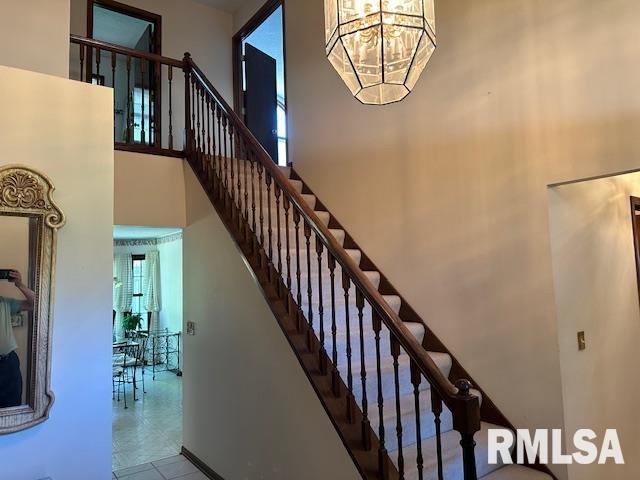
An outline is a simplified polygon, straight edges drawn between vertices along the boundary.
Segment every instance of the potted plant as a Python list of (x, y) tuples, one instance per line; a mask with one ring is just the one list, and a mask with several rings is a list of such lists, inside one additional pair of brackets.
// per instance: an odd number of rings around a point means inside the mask
[(129, 338), (131, 333), (137, 330), (141, 327), (142, 323), (142, 316), (139, 314), (130, 314), (125, 314), (122, 322), (123, 328), (125, 332), (125, 337)]

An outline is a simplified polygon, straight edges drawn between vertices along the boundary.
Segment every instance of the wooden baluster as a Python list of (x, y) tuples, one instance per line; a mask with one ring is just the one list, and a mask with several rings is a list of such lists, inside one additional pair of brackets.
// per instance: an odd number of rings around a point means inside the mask
[(311, 244), (310, 246), (311, 228), (305, 219), (304, 224), (304, 234), (306, 242), (306, 253), (307, 275), (307, 290), (308, 312), (308, 318), (309, 328), (307, 332), (308, 336), (307, 341), (309, 349), (313, 352), (312, 337), (314, 329), (313, 314), (313, 300), (312, 283), (311, 260)]
[(145, 84), (144, 80), (145, 74), (145, 64), (144, 59), (141, 58), (139, 61), (140, 65), (141, 79), (141, 144), (145, 145), (146, 141), (145, 122)]
[(325, 347), (325, 336), (324, 317), (323, 292), (322, 269), (322, 263), (323, 245), (319, 237), (316, 234), (316, 248), (318, 268), (318, 296), (319, 302), (318, 309), (319, 331), (320, 342), (319, 355), (320, 370), (323, 375), (327, 375), (327, 359)]
[(233, 152), (232, 159), (235, 163), (235, 169), (236, 175), (235, 184), (237, 211), (236, 217), (239, 230), (242, 224), (242, 199), (241, 182), (242, 176), (241, 171), (240, 156), (242, 155), (240, 143), (240, 137), (238, 129), (234, 127), (233, 146)]
[(335, 275), (336, 261), (334, 256), (329, 252), (328, 261), (328, 265), (330, 273), (331, 314), (331, 323), (332, 345), (332, 361), (333, 365), (332, 376), (332, 386), (333, 392), (336, 397), (340, 397), (340, 379), (338, 365), (337, 338), (336, 307), (335, 284)]
[(116, 57), (116, 53), (112, 51), (111, 56), (112, 83), (113, 94), (114, 116), (114, 143), (118, 143), (116, 135), (116, 129), (117, 119), (116, 112), (117, 108), (116, 95), (117, 90), (116, 89), (116, 75), (115, 77), (117, 59)]
[(256, 219), (256, 213), (255, 190), (255, 158), (252, 152), (250, 156), (251, 194), (251, 199), (252, 221), (252, 230), (256, 238), (258, 234), (257, 230)]
[(281, 190), (279, 185), (275, 184), (276, 211), (276, 221), (277, 241), (276, 245), (278, 253), (277, 270), (278, 274), (282, 277), (282, 252), (281, 229), (281, 219), (280, 202)]
[(219, 189), (219, 199), (223, 199), (224, 191), (224, 174), (222, 154), (222, 149), (223, 139), (221, 130), (222, 120), (221, 108), (218, 105), (216, 109), (217, 113), (217, 127), (218, 149), (218, 180), (220, 186)]
[(359, 334), (360, 360), (360, 370), (362, 393), (362, 410), (363, 416), (361, 430), (363, 444), (363, 448), (368, 451), (371, 447), (370, 422), (368, 416), (367, 380), (367, 375), (365, 359), (364, 326), (364, 296), (361, 290), (356, 287), (356, 305), (358, 312)]
[(154, 69), (151, 61), (148, 61), (149, 88), (148, 89), (148, 114), (149, 118), (148, 127), (148, 144), (156, 146), (156, 138), (155, 134), (156, 124), (156, 119), (154, 116), (154, 110), (153, 106), (155, 101), (154, 87), (153, 80), (153, 73)]
[(201, 86), (200, 91), (201, 92), (200, 99), (201, 130), (201, 159), (203, 172), (207, 173), (206, 172), (207, 167), (206, 146), (206, 133), (205, 108), (205, 100), (206, 92), (203, 86)]
[[(416, 419), (417, 456), (416, 459), (417, 464), (418, 480), (423, 480), (424, 476), (423, 472), (424, 468), (424, 462), (422, 450), (421, 420), (420, 397), (420, 387), (422, 376), (419, 369), (414, 361), (410, 360), (411, 380), (413, 386), (414, 400), (414, 407)], [(442, 480), (442, 475), (441, 456), (440, 454), (438, 464), (439, 480)], [(431, 395), (434, 395), (436, 389), (431, 389)], [(440, 441), (439, 434), (438, 436), (438, 442)]]
[(206, 97), (206, 125), (207, 139), (206, 164), (207, 168), (206, 169), (207, 177), (210, 183), (213, 182), (213, 178), (212, 173), (213, 168), (211, 152), (211, 101), (210, 96), (207, 92)]
[(351, 330), (350, 323), (349, 300), (349, 292), (351, 284), (349, 276), (343, 269), (342, 272), (342, 286), (344, 291), (345, 309), (346, 337), (347, 376), (347, 386), (348, 390), (347, 395), (347, 417), (352, 424), (355, 419), (353, 389), (352, 362)]
[(244, 155), (244, 164), (243, 168), (244, 180), (244, 217), (248, 228), (249, 222), (249, 189), (248, 185), (249, 179), (249, 152), (246, 143), (243, 138), (242, 142)]
[(242, 151), (242, 147), (239, 134), (236, 130), (235, 143), (235, 154), (237, 166), (236, 170), (237, 174), (237, 183), (236, 187), (237, 191), (238, 199), (239, 214), (238, 216), (239, 226), (243, 224), (241, 222), (243, 209), (242, 200), (242, 192), (241, 188), (242, 184), (242, 177), (241, 172), (242, 168), (241, 161)]
[(443, 480), (443, 466), (442, 453), (441, 430), (441, 416), (443, 409), (442, 399), (433, 387), (430, 391), (431, 397), (432, 411), (434, 414), (434, 420), (436, 431), (436, 444), (437, 458), (438, 480)]
[(217, 158), (216, 151), (216, 146), (218, 142), (216, 138), (216, 117), (217, 105), (215, 99), (212, 98), (211, 105), (211, 116), (212, 128), (211, 126), (212, 146), (211, 152), (212, 158), (212, 170), (215, 178), (217, 176), (216, 182), (219, 183), (219, 174)]
[[(127, 56), (126, 62), (127, 76), (127, 109), (126, 107), (127, 122), (126, 143), (129, 144), (134, 143), (132, 139), (132, 132), (133, 106), (131, 88), (130, 84), (131, 80), (131, 57)], [(187, 75), (187, 73), (184, 74)]]
[(201, 155), (203, 148), (201, 132), (201, 109), (202, 89), (199, 82), (195, 84), (196, 99), (195, 103), (196, 117), (196, 145), (197, 157), (199, 161), (198, 165), (201, 167)]
[(192, 146), (191, 131), (192, 124), (190, 123), (191, 113), (191, 92), (190, 87), (191, 83), (190, 58), (188, 51), (184, 56), (183, 60), (184, 86), (184, 101), (185, 115), (184, 117), (185, 121), (183, 137), (183, 147), (188, 159), (191, 157)]
[[(260, 161), (257, 161), (258, 185), (258, 195), (259, 231), (259, 246), (264, 249), (265, 245), (264, 228), (263, 200), (263, 177), (262, 179), (263, 166)], [(262, 264), (262, 256), (261, 258), (261, 266)]]
[(271, 189), (272, 179), (271, 175), (267, 172), (265, 172), (266, 176), (267, 200), (267, 217), (268, 239), (268, 254), (269, 276), (271, 280), (271, 266), (273, 263), (273, 243), (272, 220), (271, 197)]
[[(285, 195), (283, 198), (284, 207), (285, 227), (285, 239), (286, 255), (285, 259), (287, 268), (286, 285), (288, 290), (291, 294), (288, 298), (291, 299), (292, 297), (292, 292), (291, 263), (290, 247), (289, 224), (289, 215), (290, 203), (288, 197)], [(290, 301), (287, 301), (287, 312), (290, 313), (292, 312), (292, 306)]]
[[(96, 84), (100, 85), (100, 75), (101, 55), (101, 50), (100, 48), (96, 48)], [(91, 81), (88, 83), (92, 83)]]
[(396, 419), (396, 432), (398, 443), (398, 463), (399, 479), (404, 480), (405, 476), (404, 477), (405, 468), (404, 464), (403, 447), (402, 443), (403, 439), (403, 432), (401, 416), (400, 393), (399, 366), (398, 360), (400, 353), (400, 346), (396, 338), (390, 333), (391, 352), (393, 359), (395, 393)]
[(228, 198), (229, 191), (228, 186), (228, 180), (229, 176), (228, 171), (228, 161), (227, 138), (227, 117), (223, 113), (222, 118), (223, 142), (223, 149), (224, 171), (223, 175), (224, 179), (224, 195), (225, 205), (226, 205)]
[(85, 48), (83, 44), (79, 44), (80, 69), (80, 80), (81, 82), (86, 80), (86, 76), (84, 72), (85, 51)]
[(169, 64), (168, 69), (168, 85), (169, 107), (168, 113), (169, 117), (168, 146), (169, 150), (173, 150), (174, 146), (173, 135), (173, 127), (172, 116), (173, 112), (172, 101), (172, 92), (173, 70), (173, 66)]
[(382, 321), (378, 313), (374, 309), (372, 316), (373, 329), (375, 334), (376, 356), (377, 391), (377, 397), (379, 421), (379, 429), (378, 436), (379, 440), (378, 461), (379, 474), (382, 479), (389, 479), (389, 469), (387, 452), (385, 444), (384, 409), (383, 387), (382, 383), (381, 362), (380, 334), (382, 326)]
[(302, 331), (302, 310), (301, 312), (302, 305), (301, 274), (300, 251), (300, 237), (299, 233), (300, 227), (300, 215), (297, 209), (294, 206), (294, 216), (295, 238), (296, 254), (295, 252), (296, 260), (296, 269), (297, 291), (296, 297), (298, 310), (297, 317), (297, 328), (299, 332)]
[[(476, 397), (475, 402), (475, 408), (471, 409), (466, 405), (462, 408), (454, 409), (454, 427), (461, 435), (461, 439), (460, 443), (463, 453), (464, 480), (477, 480), (477, 475), (475, 459), (475, 449), (476, 443), (474, 439), (474, 435), (480, 428), (480, 421), (478, 401)], [(468, 380), (462, 379), (456, 382), (455, 385), (458, 389), (458, 397), (462, 399), (466, 402), (470, 402), (474, 399), (470, 392), (472, 385)]]
[(194, 154), (197, 154), (196, 133), (197, 133), (196, 120), (196, 80), (195, 75), (191, 75), (191, 130), (190, 128), (192, 142), (193, 144)]
[(229, 151), (230, 175), (230, 192), (232, 208), (235, 204), (236, 197), (235, 192), (235, 178), (233, 154), (233, 124), (229, 121), (228, 125), (229, 145)]

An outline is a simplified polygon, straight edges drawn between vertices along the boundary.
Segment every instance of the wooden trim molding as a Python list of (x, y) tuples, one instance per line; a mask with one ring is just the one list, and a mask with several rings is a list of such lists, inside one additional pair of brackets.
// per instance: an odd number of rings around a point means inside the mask
[(197, 467), (200, 471), (210, 479), (215, 480), (226, 480), (216, 472), (205, 463), (198, 457), (182, 445), (181, 454)]
[(237, 115), (244, 121), (244, 116), (242, 112), (244, 101), (244, 96), (242, 86), (242, 41), (254, 31), (273, 13), (282, 5), (283, 11), (283, 39), (285, 82), (285, 90), (286, 88), (286, 31), (285, 8), (285, 0), (267, 0), (265, 4), (236, 32), (232, 39), (232, 54), (233, 76), (234, 102), (234, 109)]
[(633, 196), (630, 197), (631, 213), (631, 218), (634, 242), (636, 265), (637, 285), (640, 302), (640, 198)]

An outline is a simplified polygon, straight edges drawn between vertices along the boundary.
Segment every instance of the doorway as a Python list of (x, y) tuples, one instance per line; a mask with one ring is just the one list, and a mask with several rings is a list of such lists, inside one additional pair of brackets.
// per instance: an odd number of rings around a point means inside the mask
[(182, 440), (183, 309), (182, 231), (178, 228), (116, 226), (113, 231), (114, 247), (113, 269), (112, 400), (112, 468), (119, 479), (142, 465), (147, 465), (181, 454)]
[(272, 158), (277, 165), (284, 166), (291, 164), (288, 155), (286, 91), (285, 42), (284, 2), (280, 0), (269, 0), (233, 38), (234, 86), (234, 106), (236, 111)]
[[(100, 71), (92, 59), (93, 51), (88, 51), (87, 74), (94, 84), (112, 86), (114, 90), (115, 127), (114, 132), (116, 144), (133, 144), (155, 146), (157, 133), (161, 131), (161, 104), (161, 94), (159, 90), (160, 64), (138, 58), (121, 55), (114, 57), (107, 51), (100, 51), (100, 64), (104, 67)], [(136, 51), (161, 55), (161, 16), (111, 0), (88, 0), (87, 23), (87, 34), (89, 38), (113, 44)]]

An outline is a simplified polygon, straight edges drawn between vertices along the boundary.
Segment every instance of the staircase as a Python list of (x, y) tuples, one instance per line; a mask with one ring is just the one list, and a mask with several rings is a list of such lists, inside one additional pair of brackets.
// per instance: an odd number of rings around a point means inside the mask
[[(545, 466), (488, 465), (487, 430), (494, 427), (514, 428), (433, 333), (292, 168), (278, 168), (187, 53), (182, 61), (146, 54), (74, 36), (71, 42), (80, 45), (80, 76), (83, 80), (85, 52), (94, 51), (96, 60), (101, 57), (100, 50), (111, 52), (114, 81), (118, 55), (137, 56), (158, 70), (168, 66), (169, 92), (169, 144), (163, 149), (160, 125), (148, 125), (158, 150), (185, 157), (253, 271), (278, 322), (363, 479), (452, 480), (542, 480), (554, 478)], [(173, 67), (184, 71), (185, 125), (183, 151), (174, 150), (171, 114)], [(148, 151), (142, 124), (142, 151)], [(88, 66), (84, 79), (92, 79), (92, 66)], [(126, 140), (132, 137), (126, 125)]]

